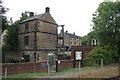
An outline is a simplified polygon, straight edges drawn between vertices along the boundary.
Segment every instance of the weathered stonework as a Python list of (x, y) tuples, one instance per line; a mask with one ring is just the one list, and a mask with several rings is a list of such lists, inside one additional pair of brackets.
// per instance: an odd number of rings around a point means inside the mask
[[(21, 22), (20, 26), (19, 27), (19, 34), (18, 38), (19, 42), (19, 54), (21, 54), (21, 58), (23, 54), (25, 55), (29, 55), (30, 62), (37, 61), (48, 61), (48, 54), (52, 53), (54, 54), (54, 58), (56, 61), (57, 57), (57, 41), (58, 43), (57, 39), (58, 35), (57, 34), (57, 28), (58, 26), (55, 21), (52, 17), (47, 11), (46, 13), (35, 16), (30, 17), (27, 19)], [(24, 43), (25, 38), (23, 37), (28, 36), (29, 36), (29, 41), (28, 45), (25, 45), (25, 41)], [(25, 24), (27, 23), (29, 24), (29, 28), (26, 32), (25, 29)]]
[[(67, 49), (71, 49), (71, 46), (81, 46), (81, 37), (74, 34), (68, 33), (69, 32), (64, 32), (64, 45)], [(58, 45), (61, 46), (62, 46), (62, 39), (59, 39), (58, 41)], [(62, 32), (60, 32), (59, 37), (62, 37)]]

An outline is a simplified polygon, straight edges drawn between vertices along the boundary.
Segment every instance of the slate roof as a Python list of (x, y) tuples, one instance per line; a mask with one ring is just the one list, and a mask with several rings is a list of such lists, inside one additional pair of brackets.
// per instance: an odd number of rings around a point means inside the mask
[(65, 34), (69, 36), (71, 38), (81, 38), (81, 37), (74, 34), (68, 33), (65, 32)]
[(43, 17), (45, 13), (37, 15), (36, 15), (28, 18), (22, 21), (21, 23), (23, 23), (29, 21), (38, 19), (42, 19), (42, 17)]

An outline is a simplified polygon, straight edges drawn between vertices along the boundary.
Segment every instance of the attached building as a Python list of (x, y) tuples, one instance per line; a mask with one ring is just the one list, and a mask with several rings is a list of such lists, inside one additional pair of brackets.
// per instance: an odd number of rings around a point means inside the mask
[[(67, 30), (65, 33), (64, 31), (64, 45), (66, 50), (70, 50), (71, 48), (71, 46), (81, 46), (81, 37), (76, 35), (74, 34), (76, 33), (71, 34), (70, 32), (69, 34)], [(63, 39), (58, 39), (58, 43), (59, 47), (62, 47), (62, 43)], [(62, 31), (59, 35), (59, 37), (62, 37)]]

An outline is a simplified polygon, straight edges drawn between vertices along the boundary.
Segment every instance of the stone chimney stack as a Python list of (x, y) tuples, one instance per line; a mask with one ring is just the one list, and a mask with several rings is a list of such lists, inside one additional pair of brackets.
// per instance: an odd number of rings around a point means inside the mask
[(73, 34), (75, 35), (75, 31)]
[(30, 12), (29, 15), (30, 13), (29, 17), (30, 17), (34, 16), (34, 12)]
[(51, 8), (47, 7), (46, 6), (45, 13), (50, 13), (50, 9)]

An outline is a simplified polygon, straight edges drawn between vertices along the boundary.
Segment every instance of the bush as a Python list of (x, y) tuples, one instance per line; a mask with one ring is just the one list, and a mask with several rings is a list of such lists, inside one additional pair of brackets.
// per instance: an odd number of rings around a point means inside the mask
[(113, 55), (115, 54), (114, 50), (113, 50), (106, 46), (98, 46), (94, 48), (90, 53), (87, 58), (87, 64), (90, 65), (97, 64), (101, 64), (101, 59), (103, 59), (103, 63), (105, 64), (109, 64), (113, 62)]

